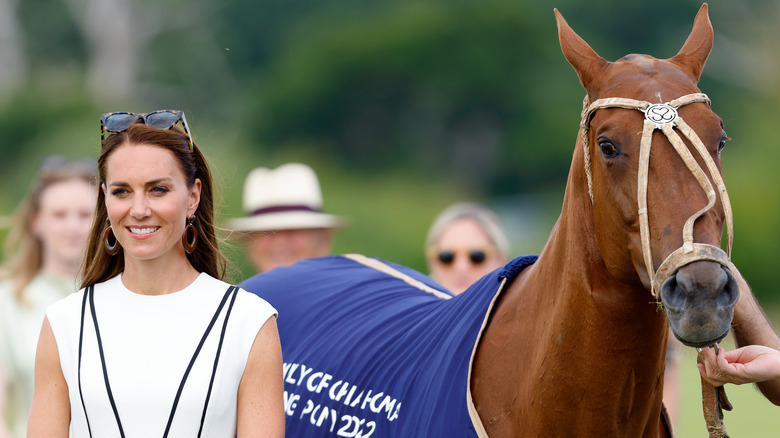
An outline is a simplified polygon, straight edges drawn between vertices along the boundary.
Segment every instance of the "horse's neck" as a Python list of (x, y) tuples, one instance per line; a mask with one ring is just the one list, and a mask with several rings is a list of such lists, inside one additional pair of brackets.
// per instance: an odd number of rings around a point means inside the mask
[(634, 432), (631, 425), (648, 420), (636, 403), (652, 406), (660, 411), (661, 381), (666, 334), (666, 325), (663, 312), (656, 312), (650, 292), (642, 288), (619, 283), (607, 273), (594, 237), (590, 200), (582, 185), (586, 181), (574, 160), (561, 215), (538, 261), (505, 291), (495, 309), (480, 344), (473, 380), (476, 392), (488, 390), (474, 400), (488, 408), (484, 411), (477, 405), (481, 415), (493, 417), (509, 410), (517, 413), (512, 422), (556, 421), (537, 413), (546, 409), (556, 411), (571, 409), (572, 417), (577, 412), (599, 412), (600, 420), (577, 417), (583, 432), (600, 429), (586, 423), (590, 421), (618, 421)]
[[(506, 292), (507, 303), (524, 302), (530, 298), (540, 306), (531, 318), (550, 321), (550, 331), (555, 333), (556, 345), (546, 347), (552, 352), (573, 351), (600, 346), (613, 351), (601, 350), (606, 356), (594, 355), (595, 361), (608, 361), (616, 355), (626, 359), (633, 355), (636, 362), (646, 362), (654, 352), (662, 354), (666, 326), (664, 313), (657, 310), (653, 297), (638, 281), (632, 284), (621, 282), (608, 273), (595, 238), (591, 212), (592, 204), (587, 192), (576, 187), (568, 187), (561, 215), (538, 261), (523, 279)], [(578, 373), (579, 364), (575, 362), (569, 366)], [(594, 364), (583, 363), (582, 368), (588, 368)]]

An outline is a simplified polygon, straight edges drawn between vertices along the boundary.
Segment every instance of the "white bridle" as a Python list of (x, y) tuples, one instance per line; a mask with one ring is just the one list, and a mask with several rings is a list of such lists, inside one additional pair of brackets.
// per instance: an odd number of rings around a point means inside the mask
[[(584, 151), (584, 160), (588, 186), (588, 192), (593, 202), (593, 193), (588, 138), (590, 121), (595, 111), (602, 108), (616, 108), (635, 109), (645, 113), (645, 118), (640, 145), (637, 200), (642, 250), (647, 272), (650, 277), (652, 296), (658, 300), (662, 282), (681, 267), (693, 262), (702, 260), (715, 261), (730, 270), (730, 257), (733, 239), (733, 216), (725, 185), (716, 165), (700, 139), (690, 126), (686, 124), (677, 112), (677, 108), (691, 103), (700, 102), (711, 104), (709, 99), (704, 93), (693, 93), (662, 104), (653, 104), (649, 102), (623, 98), (603, 98), (588, 105), (588, 96), (584, 99), (580, 129)], [(653, 270), (647, 203), (647, 189), (650, 152), (654, 129), (661, 129), (705, 192), (709, 201), (707, 205), (689, 218), (683, 226), (683, 245), (666, 258), (657, 271)], [(727, 224), (727, 253), (720, 248), (709, 244), (693, 243), (693, 227), (696, 220), (714, 206), (716, 199), (716, 192), (707, 176), (679, 135), (674, 129), (675, 127), (691, 142), (705, 164), (720, 193)]]

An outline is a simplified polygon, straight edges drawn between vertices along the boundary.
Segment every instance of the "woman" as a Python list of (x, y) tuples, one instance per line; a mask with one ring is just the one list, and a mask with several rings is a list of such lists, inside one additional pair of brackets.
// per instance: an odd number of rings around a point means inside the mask
[(0, 407), (5, 399), (12, 414), (9, 428), (13, 437), (26, 437), (27, 419), (32, 398), (35, 350), (45, 309), (54, 302), (76, 291), (76, 277), (91, 224), (96, 196), (96, 166), (94, 160), (70, 160), (53, 155), (45, 159), (29, 192), (14, 214), (14, 224), (5, 242), (5, 253), (11, 256), (1, 268), (0, 282), (0, 381), (5, 380), (6, 391), (0, 391)]
[(459, 203), (451, 206), (441, 212), (433, 222), (426, 239), (426, 257), (431, 277), (456, 295), (462, 293), (472, 284), (486, 274), (504, 265), (507, 261), (509, 250), (509, 242), (497, 217), (493, 212), (478, 204), (472, 203)]
[(67, 437), (69, 427), (74, 437), (156, 437), (251, 437), (284, 435), (282, 360), (274, 310), (267, 302), (219, 280), (225, 273), (225, 261), (214, 234), (212, 181), (210, 171), (199, 149), (193, 144), (183, 112), (162, 110), (146, 114), (104, 113), (101, 128), (108, 131), (98, 162), (100, 189), (81, 282), (82, 290), (48, 308), (43, 325), (36, 360), (35, 392), (28, 431), (30, 437)]

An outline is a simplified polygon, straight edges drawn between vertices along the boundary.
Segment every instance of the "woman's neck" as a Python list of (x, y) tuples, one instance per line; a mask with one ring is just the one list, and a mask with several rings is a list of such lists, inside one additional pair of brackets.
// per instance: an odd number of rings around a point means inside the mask
[(122, 283), (131, 291), (145, 295), (163, 295), (179, 291), (190, 285), (200, 274), (183, 255), (167, 262), (156, 260), (147, 260), (125, 259), (125, 268), (122, 274)]

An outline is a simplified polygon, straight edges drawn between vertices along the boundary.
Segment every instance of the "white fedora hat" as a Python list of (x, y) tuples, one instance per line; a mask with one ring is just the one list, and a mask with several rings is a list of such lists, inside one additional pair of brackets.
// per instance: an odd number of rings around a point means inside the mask
[(236, 231), (263, 231), (318, 228), (340, 228), (345, 226), (347, 221), (343, 218), (323, 213), (323, 203), (321, 189), (316, 174), (309, 166), (298, 163), (287, 163), (275, 169), (257, 168), (251, 171), (245, 181), (243, 195), (243, 207), (247, 217), (231, 219), (226, 222), (226, 227)]

